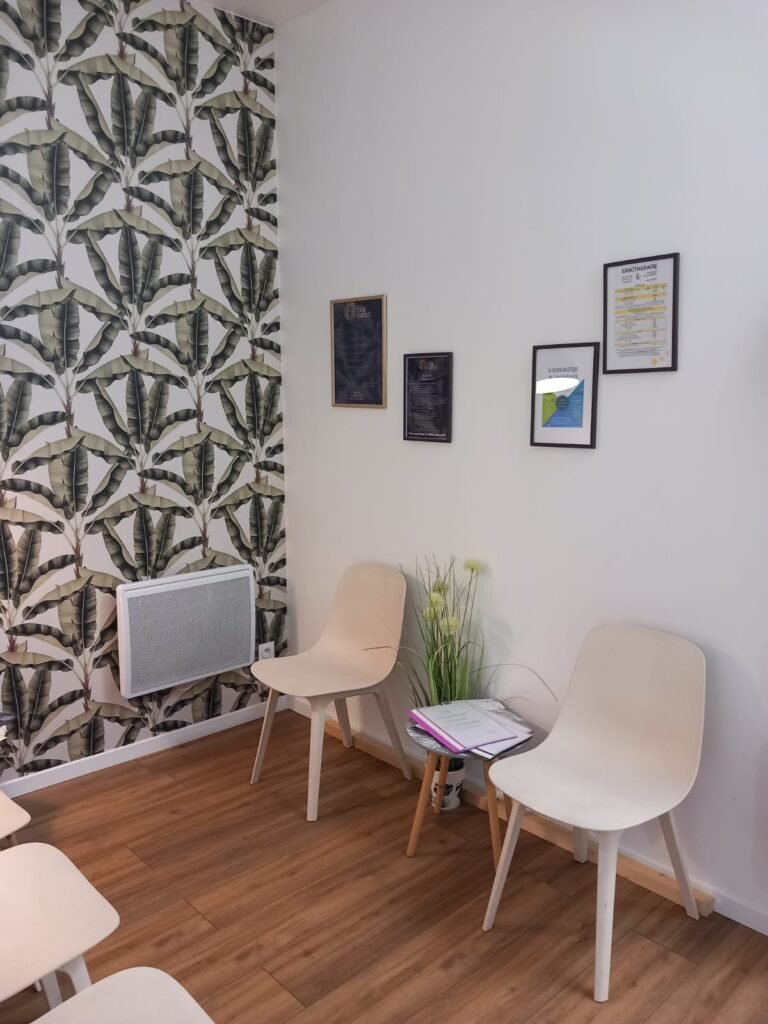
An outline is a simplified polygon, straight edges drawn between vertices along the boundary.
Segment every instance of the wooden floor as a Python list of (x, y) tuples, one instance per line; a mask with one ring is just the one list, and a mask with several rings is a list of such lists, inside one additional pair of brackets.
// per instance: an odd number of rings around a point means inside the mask
[[(51, 842), (63, 849), (118, 910), (123, 921), (115, 934), (86, 957), (94, 980), (129, 966), (152, 965), (172, 973), (198, 999), (217, 1024), (341, 1024), (358, 1021), (367, 1024), (583, 1024), (594, 1021), (628, 1024), (761, 1024), (768, 1021), (768, 939), (717, 915), (692, 923), (680, 908), (625, 881), (618, 882), (611, 1002), (599, 1006), (592, 1001), (595, 867), (575, 863), (564, 851), (523, 833), (493, 932), (484, 935), (480, 928), (492, 876), (486, 815), (470, 807), (426, 821), (417, 858), (403, 856), (418, 786), (374, 759), (326, 741), (319, 822), (304, 821), (308, 721), (288, 711), (278, 715), (262, 784), (250, 788), (249, 777), (259, 726), (249, 725), (43, 791), (20, 800), (34, 817), (22, 840)], [(2, 1024), (26, 1024), (44, 1011), (42, 997), (28, 991), (0, 1007)]]

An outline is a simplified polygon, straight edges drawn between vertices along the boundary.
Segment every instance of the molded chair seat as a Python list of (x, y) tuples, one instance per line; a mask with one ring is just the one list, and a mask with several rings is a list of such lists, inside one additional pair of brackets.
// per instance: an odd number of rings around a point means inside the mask
[(40, 980), (50, 1007), (57, 1005), (61, 1000), (54, 972), (61, 971), (69, 975), (77, 992), (91, 985), (82, 954), (110, 935), (119, 925), (119, 915), (64, 854), (53, 846), (37, 843), (25, 843), (0, 852), (0, 1002)]
[(492, 764), (489, 780), (514, 802), (483, 925), (487, 932), (493, 925), (526, 808), (574, 827), (574, 857), (581, 862), (588, 858), (588, 830), (595, 833), (598, 846), (597, 914), (594, 1000), (601, 1002), (608, 998), (618, 844), (623, 830), (658, 818), (688, 915), (698, 919), (698, 909), (679, 849), (671, 812), (688, 794), (698, 772), (704, 719), (705, 661), (702, 652), (689, 641), (661, 632), (627, 624), (597, 627), (588, 634), (579, 654), (563, 708), (548, 739), (533, 751)]
[(382, 663), (380, 652), (363, 652), (356, 658), (346, 658), (340, 653), (328, 653), (314, 648), (304, 653), (286, 658), (278, 658), (256, 663), (252, 670), (262, 683), (282, 694), (298, 697), (308, 698), (326, 695), (337, 695), (344, 692), (351, 694), (366, 690), (381, 683), (391, 673), (391, 664)]
[(139, 967), (122, 971), (100, 981), (39, 1018), (36, 1024), (213, 1024), (211, 1019), (187, 991), (170, 976), (153, 968)]
[(260, 777), (279, 696), (283, 694), (307, 699), (310, 703), (311, 719), (307, 821), (317, 819), (325, 716), (328, 703), (334, 700), (343, 741), (346, 747), (353, 747), (346, 698), (370, 692), (375, 698), (405, 779), (412, 776), (382, 683), (387, 679), (395, 665), (402, 630), (406, 585), (402, 573), (388, 566), (371, 564), (356, 564), (347, 568), (341, 578), (327, 624), (319, 640), (309, 651), (294, 656), (257, 662), (251, 666), (252, 675), (270, 689), (251, 781), (254, 785)]
[(513, 793), (518, 802), (545, 817), (570, 824), (573, 828), (600, 831), (623, 830), (643, 824), (662, 815), (682, 801), (680, 789), (664, 775), (664, 764), (647, 757), (638, 757), (636, 751), (616, 749), (609, 758), (604, 744), (597, 752), (587, 740), (566, 750), (565, 745), (547, 739), (537, 748), (521, 756), (497, 761), (491, 765), (489, 772), (492, 782), (504, 792)]
[(30, 814), (5, 794), (0, 791), (0, 839), (9, 838), (10, 844), (15, 844), (15, 833), (29, 823), (31, 819)]

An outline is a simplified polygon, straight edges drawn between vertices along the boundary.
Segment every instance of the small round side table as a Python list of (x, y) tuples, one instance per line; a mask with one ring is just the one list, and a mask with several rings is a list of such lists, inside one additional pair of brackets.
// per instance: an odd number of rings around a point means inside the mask
[(463, 760), (482, 760), (494, 866), (498, 865), (501, 848), (501, 839), (496, 789), (489, 777), (489, 767), (497, 760), (530, 751), (544, 740), (549, 733), (531, 723), (526, 723), (533, 730), (529, 739), (496, 758), (488, 760), (465, 754), (459, 755), (445, 747), (441, 743), (409, 721), (405, 727), (410, 738), (427, 751), (424, 774), (405, 856), (411, 857), (415, 855), (424, 818), (430, 798), (431, 783), (439, 762), (438, 784), (433, 807), (434, 815), (441, 812), (446, 780), (451, 759), (459, 757)]

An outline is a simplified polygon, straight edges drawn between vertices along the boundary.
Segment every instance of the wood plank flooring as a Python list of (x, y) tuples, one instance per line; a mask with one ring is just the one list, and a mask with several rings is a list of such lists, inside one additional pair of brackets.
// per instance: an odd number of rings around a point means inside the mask
[[(245, 726), (21, 798), (34, 819), (21, 841), (47, 841), (62, 848), (119, 911), (122, 923), (116, 933), (86, 957), (94, 980), (129, 966), (152, 965), (172, 973), (201, 1003), (217, 1024), (524, 1024), (768, 1024), (768, 939), (717, 915), (693, 923), (680, 908), (625, 881), (618, 881), (611, 1001), (599, 1006), (591, 1000), (596, 867), (575, 863), (567, 853), (523, 832), (494, 930), (486, 935), (480, 929), (492, 877), (487, 818), (471, 807), (425, 821), (417, 858), (403, 856), (418, 788), (389, 766), (326, 739), (319, 822), (304, 821), (308, 720), (287, 711), (277, 716), (262, 783), (248, 785), (259, 725)], [(42, 996), (27, 991), (0, 1006), (1, 1024), (27, 1024), (45, 1011)]]

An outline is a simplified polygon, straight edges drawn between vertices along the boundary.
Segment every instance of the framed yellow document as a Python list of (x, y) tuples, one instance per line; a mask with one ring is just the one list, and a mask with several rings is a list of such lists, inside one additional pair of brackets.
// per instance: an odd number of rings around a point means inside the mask
[(677, 370), (679, 252), (636, 260), (607, 263), (604, 268), (603, 373), (621, 373)]

